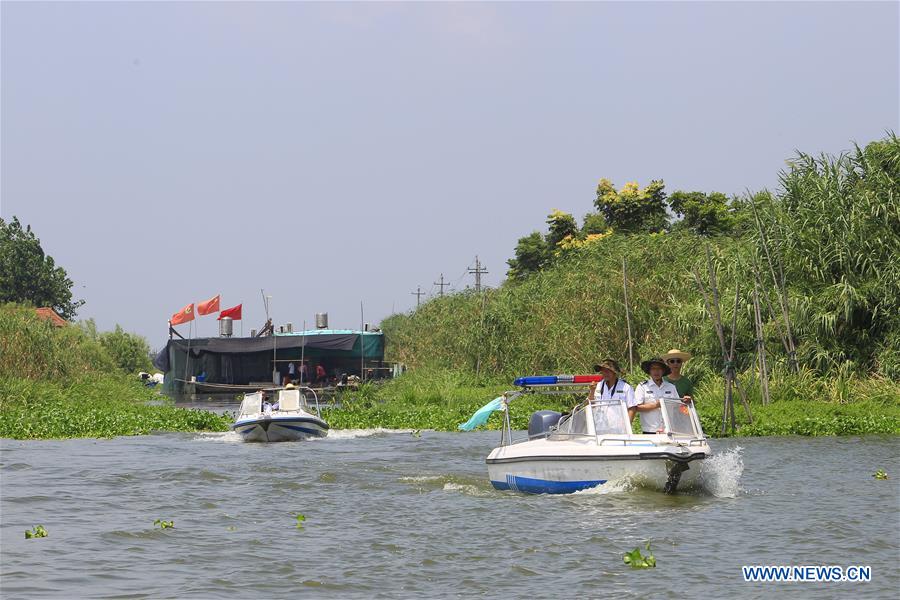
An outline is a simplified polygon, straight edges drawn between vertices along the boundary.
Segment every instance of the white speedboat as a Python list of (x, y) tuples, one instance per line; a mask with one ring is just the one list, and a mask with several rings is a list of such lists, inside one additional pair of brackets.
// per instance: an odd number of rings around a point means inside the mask
[[(525, 377), (515, 383), (526, 382), (521, 390), (503, 394), (500, 410), (506, 411), (500, 446), (491, 451), (486, 460), (491, 483), (496, 489), (535, 493), (569, 493), (602, 485), (609, 481), (629, 480), (639, 485), (659, 488), (667, 493), (674, 493), (678, 487), (689, 487), (697, 483), (700, 462), (712, 454), (703, 432), (694, 406), (679, 399), (665, 399), (661, 408), (665, 428), (655, 435), (632, 434), (626, 406), (623, 401), (585, 402), (566, 415), (551, 411), (538, 411), (531, 416), (527, 438), (513, 442), (509, 418), (509, 402), (525, 393), (573, 393), (574, 383), (539, 383), (532, 386)], [(552, 386), (553, 390), (541, 390), (542, 386)]]
[[(268, 389), (245, 395), (236, 421), (231, 427), (246, 442), (270, 442), (293, 441), (326, 436), (329, 428), (328, 424), (321, 418), (317, 398), (315, 391), (309, 388), (289, 388)], [(314, 408), (308, 405), (305, 392), (310, 392), (315, 400)]]

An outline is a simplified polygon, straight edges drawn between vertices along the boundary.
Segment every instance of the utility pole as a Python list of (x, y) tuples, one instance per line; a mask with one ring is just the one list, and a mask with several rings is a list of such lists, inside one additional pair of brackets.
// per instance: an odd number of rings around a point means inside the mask
[(411, 292), (410, 291), (411, 295), (415, 295), (417, 298), (417, 309), (420, 305), (420, 299), (422, 295), (425, 295), (425, 292), (422, 292), (420, 286), (417, 286), (417, 290), (415, 292)]
[(482, 266), (480, 262), (479, 258), (476, 254), (475, 261), (475, 269), (468, 268), (468, 274), (475, 274), (475, 291), (480, 292), (482, 287), (481, 284), (481, 275), (488, 273), (487, 269)]
[(438, 285), (440, 288), (440, 295), (442, 298), (444, 294), (443, 289), (446, 285), (448, 288), (450, 284), (444, 282), (444, 277), (443, 273), (441, 273), (440, 280), (440, 282), (433, 282), (434, 285)]

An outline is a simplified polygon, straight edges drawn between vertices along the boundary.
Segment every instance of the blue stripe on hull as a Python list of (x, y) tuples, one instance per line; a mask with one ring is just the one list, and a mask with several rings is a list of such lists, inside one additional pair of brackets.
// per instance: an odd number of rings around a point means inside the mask
[(604, 480), (566, 481), (557, 481), (537, 479), (511, 475), (507, 475), (506, 481), (491, 481), (493, 487), (499, 490), (510, 490), (528, 493), (537, 494), (547, 493), (550, 494), (559, 494), (572, 493), (578, 491), (595, 487), (607, 482)]

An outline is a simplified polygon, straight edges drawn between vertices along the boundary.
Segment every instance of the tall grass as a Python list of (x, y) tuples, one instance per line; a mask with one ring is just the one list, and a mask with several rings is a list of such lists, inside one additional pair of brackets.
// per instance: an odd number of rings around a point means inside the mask
[[(508, 280), (499, 288), (478, 294), (467, 292), (430, 300), (412, 313), (393, 315), (383, 321), (390, 357), (416, 367), (450, 367), (483, 376), (584, 371), (600, 357), (626, 358), (627, 336), (622, 285), (622, 259), (628, 262), (630, 308), (638, 362), (676, 346), (695, 354), (687, 370), (703, 377), (723, 370), (721, 350), (691, 271), (707, 272), (704, 247), (709, 247), (717, 274), (724, 324), (736, 319), (738, 371), (753, 367), (755, 342), (752, 295), (755, 280), (761, 284), (764, 340), (775, 372), (789, 363), (782, 341), (786, 328), (776, 296), (776, 283), (786, 285), (788, 311), (801, 365), (816, 375), (855, 384), (867, 374), (889, 379), (900, 377), (900, 140), (892, 133), (883, 140), (838, 157), (800, 155), (782, 175), (779, 193), (753, 196), (763, 227), (762, 235), (748, 226), (728, 236), (704, 237), (685, 232), (665, 234), (612, 234), (562, 253), (549, 267), (522, 280)], [(767, 266), (766, 251), (773, 258), (774, 268)]]
[(32, 439), (78, 437), (102, 437), (142, 434), (156, 430), (179, 431), (226, 430), (231, 418), (204, 411), (190, 411), (176, 408), (140, 383), (131, 371), (142, 366), (140, 339), (119, 330), (110, 334), (94, 335), (84, 328), (73, 326), (58, 328), (37, 317), (32, 309), (11, 305), (0, 306), (0, 437)]

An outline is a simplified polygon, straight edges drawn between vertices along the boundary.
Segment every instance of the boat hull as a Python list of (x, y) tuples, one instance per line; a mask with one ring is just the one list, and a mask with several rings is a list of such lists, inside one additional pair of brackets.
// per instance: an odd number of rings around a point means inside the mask
[(241, 436), (242, 440), (246, 442), (273, 442), (298, 441), (313, 438), (326, 437), (329, 427), (324, 421), (312, 416), (284, 416), (275, 416), (246, 419), (241, 420), (232, 425), (232, 429)]
[(697, 447), (687, 452), (681, 449), (649, 445), (642, 449), (614, 448), (542, 440), (512, 445), (495, 449), (486, 460), (491, 483), (495, 489), (538, 494), (565, 494), (601, 486), (611, 481), (628, 481), (636, 485), (668, 491), (667, 482), (671, 485), (672, 471), (678, 471), (673, 489), (687, 489), (698, 484), (700, 465), (709, 453), (708, 446)]

